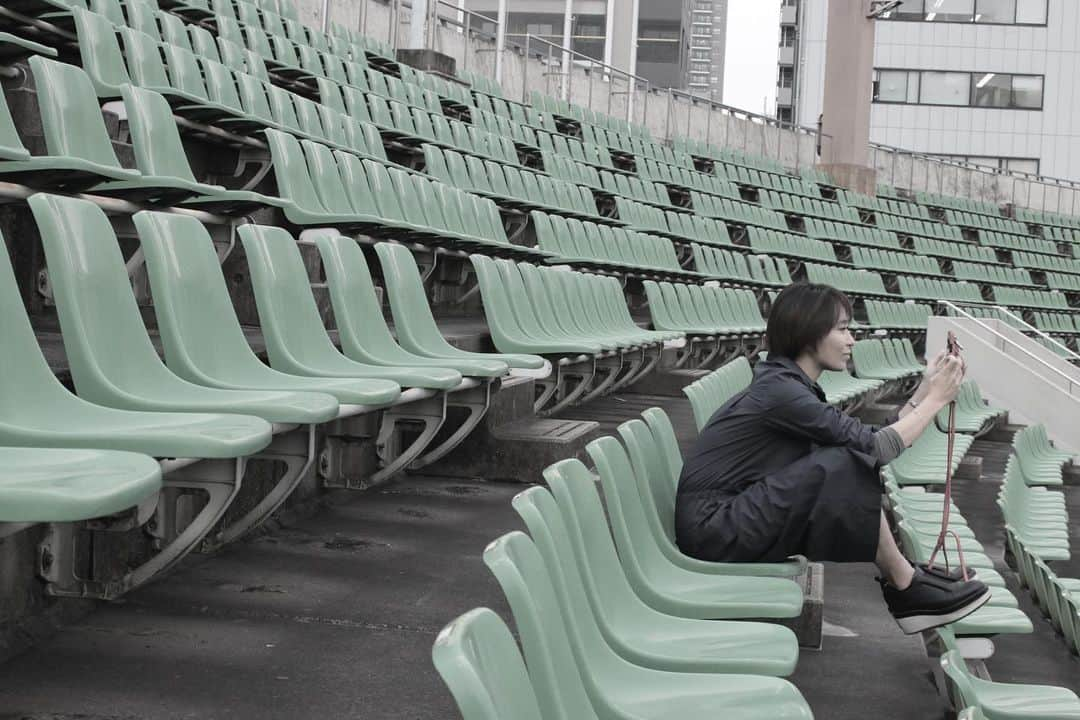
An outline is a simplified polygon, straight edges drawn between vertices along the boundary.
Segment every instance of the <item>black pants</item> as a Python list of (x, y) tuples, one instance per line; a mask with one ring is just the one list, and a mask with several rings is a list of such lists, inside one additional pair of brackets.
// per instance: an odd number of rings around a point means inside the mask
[(876, 460), (870, 456), (841, 447), (820, 448), (735, 495), (723, 497), (706, 496), (679, 510), (693, 514), (690, 522), (681, 522), (678, 543), (684, 553), (703, 560), (725, 562), (778, 562), (793, 555), (803, 555), (813, 561), (860, 562), (874, 561), (879, 537), (882, 489)]

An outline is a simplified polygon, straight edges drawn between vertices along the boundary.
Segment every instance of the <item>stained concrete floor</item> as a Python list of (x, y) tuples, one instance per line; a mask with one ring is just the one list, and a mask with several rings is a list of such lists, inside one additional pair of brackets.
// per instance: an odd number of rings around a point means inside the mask
[[(194, 558), (172, 575), (96, 612), (0, 667), (0, 720), (261, 719), (445, 720), (460, 717), (430, 662), (430, 646), (442, 625), (472, 607), (485, 604), (509, 619), (508, 605), (480, 557), (485, 544), (520, 525), (508, 502), (524, 486), (428, 476), (408, 478), (364, 493), (334, 493), (317, 513), (210, 557)], [(839, 720), (872, 717), (927, 720), (944, 716), (919, 639), (903, 636), (885, 611), (870, 565), (827, 565), (825, 619), (830, 624), (822, 651), (804, 651), (793, 679), (820, 719)], [(1000, 639), (990, 669), (999, 680), (1078, 685), (1077, 661), (1036, 613), (1037, 632), (1033, 636)], [(957, 502), (983, 542), (1000, 553), (1000, 519), (992, 502), (998, 488), (992, 472), (981, 481), (959, 482)], [(611, 397), (573, 415), (591, 415), (609, 427), (654, 403), (668, 405), (684, 442), (693, 432), (685, 401), (638, 396)], [(1023, 590), (1018, 592), (1027, 612), (1034, 613)]]

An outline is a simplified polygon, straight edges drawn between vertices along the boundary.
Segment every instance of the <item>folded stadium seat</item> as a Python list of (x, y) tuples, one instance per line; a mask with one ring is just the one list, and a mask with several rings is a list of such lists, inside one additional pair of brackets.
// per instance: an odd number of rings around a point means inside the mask
[(1009, 458), (1006, 469), (1005, 479), (999, 492), (997, 503), (1001, 509), (1008, 529), (1022, 541), (1029, 551), (1044, 561), (1069, 560), (1069, 518), (1062, 494), (1046, 490), (1042, 487), (1028, 487), (1014, 456)]
[(157, 461), (145, 455), (119, 451), (2, 447), (0, 451), (4, 472), (0, 485), (0, 538), (37, 523), (70, 523), (116, 515), (152, 500), (162, 488), (161, 469)]
[(574, 550), (573, 533), (566, 526), (554, 497), (545, 488), (536, 487), (516, 495), (511, 504), (525, 523), (554, 584), (555, 595), (566, 618), (573, 624), (585, 625), (593, 636), (600, 635), (618, 656), (638, 666), (673, 672), (730, 673), (782, 676), (792, 673), (798, 656), (797, 640), (789, 629), (773, 624), (691, 619), (662, 614), (647, 605), (635, 594), (620, 565), (610, 537), (599, 539), (608, 561), (596, 566), (601, 574), (593, 576), (591, 566), (580, 564)]
[[(579, 460), (565, 460), (544, 470), (544, 476), (556, 500), (564, 523), (569, 530), (577, 561), (586, 573), (599, 578), (608, 573), (607, 564), (615, 560), (612, 544), (613, 528), (615, 545), (620, 549), (618, 560), (633, 590), (643, 602), (658, 611), (672, 616), (693, 619), (778, 618), (798, 616), (803, 600), (801, 587), (786, 578), (714, 574), (688, 570), (653, 552), (649, 556), (656, 562), (642, 567), (635, 555), (622, 554), (632, 552), (618, 527), (609, 528), (596, 484), (596, 478)], [(617, 502), (616, 496), (609, 496), (609, 501)], [(624, 470), (632, 472), (627, 461)]]
[[(599, 340), (597, 324), (603, 323), (606, 316), (595, 304), (593, 298), (573, 298), (592, 311), (586, 317), (576, 318), (562, 286), (557, 293), (550, 290), (555, 280), (545, 276), (559, 271), (541, 270), (525, 263), (518, 265), (473, 254), (471, 259), (475, 270), (492, 339), (497, 350), (504, 353), (523, 353), (547, 356), (556, 370), (555, 377), (539, 380), (534, 405), (538, 412), (549, 413), (575, 402), (584, 401), (627, 384), (654, 367), (659, 357), (659, 337), (643, 332), (633, 340)], [(576, 294), (584, 292), (578, 287), (570, 290)]]
[[(779, 563), (719, 563), (703, 561), (684, 555), (676, 545), (674, 523), (676, 490), (682, 466), (682, 456), (669, 418), (660, 408), (652, 408), (643, 412), (643, 420), (631, 420), (619, 426), (618, 432), (629, 453), (637, 486), (637, 497), (653, 540), (663, 555), (673, 564), (698, 573), (790, 578), (802, 575), (807, 570), (806, 558), (798, 557)], [(634, 496), (627, 495), (626, 502), (634, 502)]]
[(901, 381), (920, 376), (922, 372), (906, 364), (902, 365), (897, 364), (895, 357), (887, 355), (885, 349), (886, 345), (892, 345), (885, 341), (873, 339), (864, 339), (856, 342), (851, 353), (857, 376), (888, 381)]
[[(958, 432), (969, 433), (977, 436), (983, 434), (993, 427), (997, 419), (1007, 414), (1008, 410), (987, 405), (982, 397), (977, 384), (973, 379), (962, 383), (956, 402), (955, 425)], [(939, 427), (948, 427), (948, 409), (944, 408), (937, 417), (937, 423)]]
[(786, 717), (810, 717), (810, 710), (794, 686), (783, 680), (766, 676), (665, 672), (634, 665), (616, 654), (595, 628), (562, 616), (551, 577), (534, 543), (523, 533), (516, 532), (497, 539), (485, 549), (484, 558), (510, 602), (544, 717), (620, 718), (633, 717), (656, 719), (694, 717), (721, 710), (729, 718)]
[[(434, 665), (454, 699), (463, 720), (499, 720), (512, 716), (520, 720), (543, 720), (538, 700), (516, 641), (504, 622), (489, 608), (477, 608), (462, 615), (443, 628), (436, 638), (432, 648), (432, 658)], [(599, 720), (594, 713), (578, 715), (581, 720)], [(582, 709), (592, 710), (586, 701)]]
[[(6, 102), (0, 94), (0, 177), (4, 181), (29, 185), (35, 188), (55, 190), (81, 191), (108, 180), (134, 180), (140, 177), (139, 171), (122, 168), (114, 153), (97, 102), (90, 102), (94, 112), (79, 114), (78, 121), (71, 125), (73, 111), (65, 97), (68, 92), (74, 91), (77, 97), (94, 96), (89, 80), (77, 69), (36, 55), (28, 60), (34, 74), (46, 148), (49, 154), (45, 156), (31, 156), (20, 140)], [(74, 85), (69, 88), (64, 84), (70, 81)], [(84, 105), (73, 110), (87, 110)]]
[(1080, 698), (1070, 690), (1062, 687), (995, 682), (983, 679), (970, 672), (961, 654), (954, 649), (943, 654), (940, 660), (949, 694), (957, 707), (976, 706), (988, 720), (1011, 720), (1080, 717)]
[[(695, 266), (700, 274), (709, 279), (716, 279), (742, 286), (775, 288), (790, 284), (790, 278), (785, 265), (780, 271), (774, 263), (767, 268), (759, 261), (750, 262), (747, 257), (736, 251), (716, 248), (694, 243), (690, 243)], [(767, 269), (772, 271), (772, 276), (766, 272)]]
[(1044, 425), (1033, 425), (1022, 429), (1014, 437), (1013, 448), (1025, 480), (1031, 485), (1061, 485), (1063, 481), (1062, 476), (1062, 469), (1065, 464), (1071, 462), (1074, 457), (1071, 452), (1059, 449), (1053, 446), (1048, 437)]
[(825, 392), (827, 402), (831, 404), (841, 406), (847, 411), (853, 411), (865, 401), (874, 397), (884, 384), (883, 380), (855, 378), (845, 370), (837, 371), (825, 370), (819, 378), (818, 383)]
[[(945, 465), (948, 459), (946, 450), (947, 436), (935, 426), (931, 426), (899, 457), (883, 469), (884, 476), (895, 479), (900, 485), (935, 485), (944, 483)], [(973, 441), (973, 436), (960, 434), (956, 436), (951, 463), (954, 472)]]

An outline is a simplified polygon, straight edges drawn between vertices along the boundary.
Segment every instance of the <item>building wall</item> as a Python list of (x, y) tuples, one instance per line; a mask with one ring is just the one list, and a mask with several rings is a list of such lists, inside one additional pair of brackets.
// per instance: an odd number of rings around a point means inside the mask
[[(871, 141), (929, 154), (968, 157), (1036, 158), (1040, 174), (1050, 177), (1080, 179), (1080, 128), (1074, 120), (1080, 116), (1080, 91), (1075, 86), (1080, 67), (1080, 4), (1072, 0), (1049, 0), (1047, 27), (880, 20), (877, 25), (875, 68), (970, 72), (980, 76), (1006, 73), (1044, 75), (1042, 110), (1032, 110), (873, 103), (871, 119)], [(820, 113), (824, 81), (824, 49), (827, 0), (800, 0), (804, 19), (799, 71), (798, 121), (810, 125)]]

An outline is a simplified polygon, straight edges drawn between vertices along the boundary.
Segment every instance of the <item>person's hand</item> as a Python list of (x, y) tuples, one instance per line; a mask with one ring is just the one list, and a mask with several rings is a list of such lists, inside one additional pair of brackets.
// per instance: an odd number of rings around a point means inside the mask
[(942, 350), (928, 363), (924, 373), (922, 382), (925, 384), (930, 382), (936, 373), (940, 370), (948, 356), (947, 351)]
[(955, 356), (945, 356), (938, 365), (937, 369), (928, 380), (927, 397), (933, 402), (942, 406), (946, 406), (956, 398), (964, 378), (965, 366), (963, 359)]

